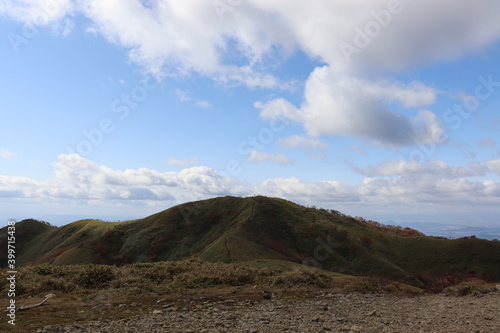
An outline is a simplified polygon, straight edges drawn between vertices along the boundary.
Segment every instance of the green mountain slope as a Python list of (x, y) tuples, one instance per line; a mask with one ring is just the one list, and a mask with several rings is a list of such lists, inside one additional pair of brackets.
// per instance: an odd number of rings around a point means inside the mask
[[(17, 265), (46, 262), (58, 264), (98, 263), (118, 265), (135, 262), (178, 260), (194, 256), (212, 262), (260, 262), (287, 262), (310, 265), (326, 270), (349, 274), (381, 276), (420, 286), (436, 277), (457, 272), (474, 275), (489, 280), (500, 281), (500, 243), (472, 238), (449, 240), (427, 237), (415, 231), (385, 228), (376, 223), (344, 215), (338, 212), (304, 207), (282, 199), (257, 196), (248, 198), (224, 197), (183, 204), (142, 219), (115, 223), (95, 220), (82, 220), (57, 228), (26, 220), (16, 224), (17, 248)], [(5, 249), (6, 227), (0, 230), (0, 246)], [(0, 258), (0, 264), (5, 268), (6, 256)]]

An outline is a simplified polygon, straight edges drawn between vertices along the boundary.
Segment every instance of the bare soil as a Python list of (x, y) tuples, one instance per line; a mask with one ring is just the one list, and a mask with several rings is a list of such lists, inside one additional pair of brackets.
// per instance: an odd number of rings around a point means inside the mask
[[(495, 291), (466, 296), (426, 295), (417, 296), (386, 294), (341, 293), (337, 290), (315, 289), (296, 289), (274, 290), (271, 299), (264, 299), (262, 290), (247, 288), (220, 288), (193, 291), (189, 293), (173, 293), (165, 295), (152, 295), (111, 299), (94, 299), (85, 301), (85, 294), (55, 296), (42, 306), (17, 313), (16, 327), (6, 324), (6, 316), (0, 320), (0, 331), (27, 332), (200, 332), (235, 332), (239, 333), (290, 332), (386, 332), (414, 333), (423, 332), (482, 332), (500, 333), (500, 292)], [(34, 299), (23, 300), (23, 304), (39, 302)]]

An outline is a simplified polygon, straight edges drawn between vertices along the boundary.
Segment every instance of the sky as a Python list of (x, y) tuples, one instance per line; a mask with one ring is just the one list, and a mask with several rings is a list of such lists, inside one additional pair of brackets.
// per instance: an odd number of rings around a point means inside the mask
[(417, 223), (456, 224), (466, 226), (500, 226), (500, 25), (500, 2), (493, 0), (353, 0), (349, 1), (299, 0), (17, 0), (1, 0), (0, 13), (0, 219), (50, 218), (57, 223), (69, 223), (74, 215), (116, 220), (143, 217), (185, 202), (229, 195), (243, 197), (261, 195), (284, 198), (298, 203), (339, 210), (347, 214), (402, 225)]

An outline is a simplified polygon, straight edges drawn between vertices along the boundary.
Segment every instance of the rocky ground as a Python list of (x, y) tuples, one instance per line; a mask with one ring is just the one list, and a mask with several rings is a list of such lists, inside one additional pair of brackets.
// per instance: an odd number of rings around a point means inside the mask
[[(278, 294), (266, 300), (261, 294), (256, 297), (205, 297), (201, 296), (181, 297), (174, 299), (157, 299), (148, 306), (141, 315), (118, 319), (103, 318), (86, 322), (45, 327), (31, 332), (187, 332), (222, 332), (255, 333), (260, 332), (394, 332), (407, 333), (430, 332), (482, 332), (500, 332), (500, 292), (496, 291), (460, 297), (439, 295), (406, 296), (385, 294), (333, 293), (326, 291), (321, 291), (308, 294)], [(126, 311), (130, 307), (138, 304), (103, 304)]]

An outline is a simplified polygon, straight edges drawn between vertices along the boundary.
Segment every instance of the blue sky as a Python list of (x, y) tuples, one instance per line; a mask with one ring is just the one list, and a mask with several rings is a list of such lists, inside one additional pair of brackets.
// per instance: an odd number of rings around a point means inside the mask
[(359, 0), (346, 3), (322, 1), (246, 0), (81, 1), (55, 0), (42, 3), (26, 0), (0, 2), (0, 118), (0, 219), (53, 218), (57, 223), (70, 222), (66, 216), (93, 216), (111, 220), (145, 216), (184, 202), (225, 195), (248, 196), (259, 194), (284, 198), (303, 204), (321, 206), (383, 222), (391, 220), (402, 225), (420, 222), (500, 227), (500, 111), (500, 24), (497, 17), (500, 5), (487, 1), (377, 1)]

